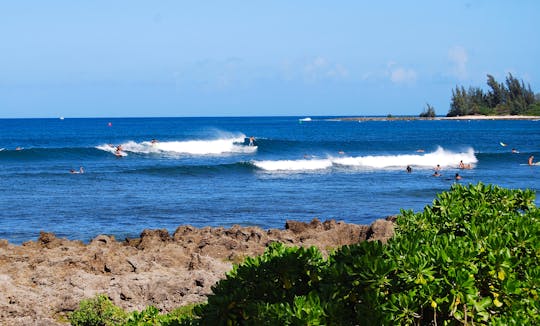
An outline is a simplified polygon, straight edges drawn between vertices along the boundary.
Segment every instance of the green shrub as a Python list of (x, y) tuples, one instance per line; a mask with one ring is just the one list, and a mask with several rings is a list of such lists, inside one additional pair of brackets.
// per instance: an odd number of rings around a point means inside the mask
[(180, 307), (167, 314), (161, 314), (157, 308), (150, 306), (140, 312), (136, 311), (129, 313), (124, 312), (122, 309), (114, 305), (108, 297), (104, 295), (98, 295), (91, 299), (82, 300), (78, 309), (69, 316), (70, 325), (85, 326), (108, 326), (112, 325), (139, 326), (149, 325), (150, 326), (170, 326), (191, 325), (191, 319), (193, 316), (193, 309), (195, 305), (191, 305)]
[(110, 299), (105, 295), (100, 294), (91, 299), (86, 299), (81, 301), (77, 310), (70, 314), (69, 319), (71, 325), (78, 326), (106, 326), (121, 325), (126, 321), (127, 315), (122, 309), (114, 305)]
[(178, 308), (167, 314), (160, 314), (160, 312), (155, 306), (150, 306), (139, 312), (135, 311), (129, 314), (127, 319), (124, 325), (127, 326), (170, 326), (191, 325), (190, 321), (193, 316), (192, 312), (194, 305), (187, 306)]
[(385, 246), (378, 242), (365, 242), (340, 248), (325, 261), (315, 249), (287, 248), (281, 245), (272, 245), (262, 257), (248, 259), (214, 287), (214, 293), (205, 304), (196, 309), (197, 318), (192, 323), (219, 325), (231, 324), (262, 325), (316, 325), (320, 324), (343, 325), (447, 325), (480, 324), (505, 325), (540, 324), (540, 301), (538, 295), (540, 288), (540, 212), (534, 205), (534, 192), (527, 190), (511, 190), (483, 184), (464, 186), (458, 184), (440, 195), (419, 214), (403, 210), (396, 222), (396, 234)]
[(522, 324), (536, 324), (540, 322), (539, 314), (538, 291), (540, 284), (540, 237), (539, 210), (534, 207), (534, 193), (530, 191), (512, 190), (480, 184), (474, 186), (454, 185), (450, 192), (441, 193), (431, 206), (427, 206), (422, 213), (415, 214), (405, 210), (397, 220), (396, 234), (386, 246), (368, 243), (342, 248), (332, 258), (326, 283), (336, 285), (328, 299), (334, 297), (345, 303), (340, 306), (348, 315), (341, 312), (333, 318), (343, 317), (367, 324), (440, 324), (459, 325), (463, 323)]
[[(307, 248), (288, 247), (278, 243), (273, 243), (263, 255), (255, 258), (247, 258), (243, 264), (234, 267), (225, 279), (216, 284), (213, 288), (213, 295), (209, 296), (207, 305), (200, 306), (196, 311), (202, 319), (203, 324), (219, 325), (229, 323), (254, 323), (259, 324), (266, 321), (258, 317), (265, 314), (265, 310), (276, 312), (281, 309), (292, 309), (299, 305), (298, 297), (308, 295), (312, 288), (317, 284), (323, 260), (321, 253), (315, 247)], [(281, 308), (273, 304), (284, 304)]]

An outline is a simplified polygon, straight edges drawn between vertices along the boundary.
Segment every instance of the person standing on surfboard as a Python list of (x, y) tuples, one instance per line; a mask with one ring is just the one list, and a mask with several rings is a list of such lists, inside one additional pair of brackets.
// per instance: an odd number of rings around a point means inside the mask
[(533, 159), (534, 161), (534, 156), (532, 155), (530, 155), (528, 159), (528, 165), (530, 166), (534, 165)]

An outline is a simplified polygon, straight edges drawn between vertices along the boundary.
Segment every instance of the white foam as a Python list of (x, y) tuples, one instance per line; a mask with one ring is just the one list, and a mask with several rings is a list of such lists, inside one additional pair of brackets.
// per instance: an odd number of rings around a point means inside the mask
[(466, 152), (455, 153), (439, 147), (437, 150), (431, 153), (421, 154), (411, 154), (393, 155), (373, 156), (351, 157), (338, 158), (333, 159), (333, 163), (345, 166), (367, 167), (369, 168), (380, 169), (396, 167), (404, 167), (408, 165), (419, 167), (425, 167), (430, 168), (439, 165), (442, 167), (458, 167), (460, 160), (465, 164), (475, 164), (477, 161), (473, 149), (469, 148)]
[(330, 168), (332, 165), (332, 161), (328, 159), (320, 159), (318, 160), (292, 160), (260, 161), (254, 161), (253, 164), (259, 168), (268, 171), (307, 171), (322, 170)]
[[(123, 151), (128, 152), (142, 154), (162, 154), (177, 155), (181, 154), (188, 155), (217, 155), (226, 154), (253, 153), (257, 151), (257, 146), (250, 146), (244, 145), (245, 135), (231, 136), (223, 138), (207, 140), (166, 141), (153, 143), (149, 141), (137, 142), (131, 141), (121, 144)], [(108, 145), (102, 145), (95, 148), (108, 151), (115, 148)]]
[(293, 160), (259, 161), (252, 162), (255, 166), (266, 171), (280, 171), (284, 172), (289, 171), (293, 172), (304, 171), (324, 170), (334, 167), (375, 170), (380, 169), (393, 169), (404, 168), (409, 165), (419, 168), (432, 168), (438, 165), (443, 168), (457, 168), (460, 161), (473, 167), (477, 160), (473, 149), (471, 148), (464, 152), (451, 152), (440, 147), (435, 151), (430, 153), (418, 154), (382, 155), (347, 157), (329, 157), (325, 159), (305, 160), (307, 159)]

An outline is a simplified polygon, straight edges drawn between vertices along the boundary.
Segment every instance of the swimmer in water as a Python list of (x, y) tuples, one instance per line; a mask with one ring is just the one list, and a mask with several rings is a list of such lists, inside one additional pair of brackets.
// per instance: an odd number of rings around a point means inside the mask
[(471, 169), (471, 164), (464, 164), (462, 160), (461, 160), (459, 164), (459, 168), (462, 169)]

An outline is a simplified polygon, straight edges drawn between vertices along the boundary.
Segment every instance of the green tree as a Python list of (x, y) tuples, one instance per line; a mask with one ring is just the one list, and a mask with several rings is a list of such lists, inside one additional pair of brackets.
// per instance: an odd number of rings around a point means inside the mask
[(456, 87), (456, 88), (452, 90), (452, 97), (451, 102), (450, 109), (447, 115), (447, 116), (451, 117), (452, 116), (457, 116), (464, 115), (463, 111), (465, 107), (466, 95), (464, 89), (457, 86)]
[(492, 89), (488, 93), (487, 98), (488, 96), (488, 103), (489, 107), (494, 108), (501, 104), (505, 102), (505, 89), (503, 84), (498, 83), (492, 75), (488, 74), (487, 77), (488, 78), (487, 82), (488, 86)]
[(449, 111), (447, 116), (457, 116), (473, 114), (510, 114), (514, 115), (532, 113), (536, 112), (539, 100), (531, 89), (530, 85), (518, 80), (510, 72), (503, 83), (497, 82), (493, 76), (489, 74), (487, 76), (487, 84), (490, 88), (488, 92), (484, 93), (482, 89), (477, 87), (469, 87), (466, 91), (463, 86), (455, 88), (452, 92), (452, 96)]
[(426, 103), (426, 107), (422, 113), (420, 113), (420, 117), (427, 118), (434, 118), (436, 115), (434, 107), (432, 106), (428, 103)]

